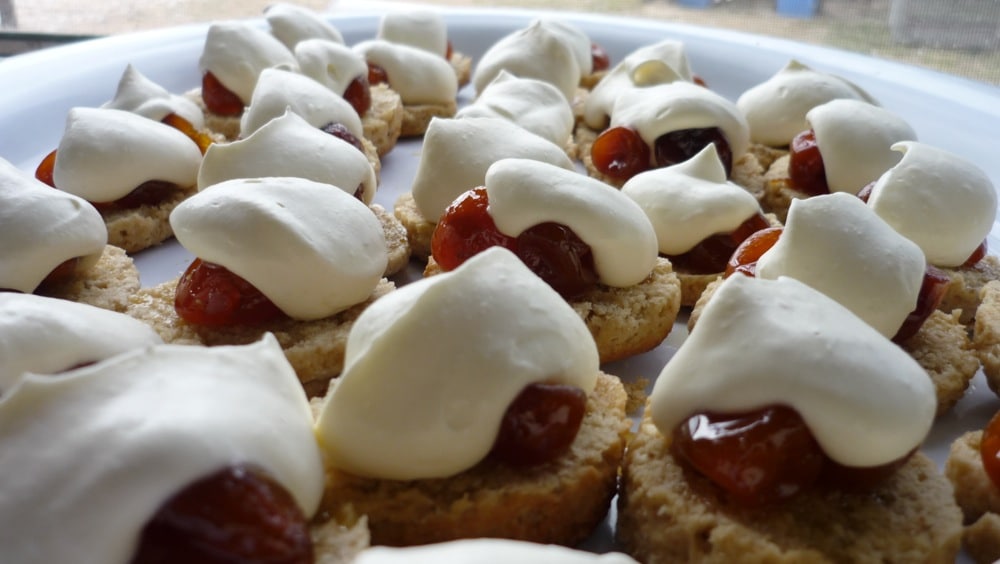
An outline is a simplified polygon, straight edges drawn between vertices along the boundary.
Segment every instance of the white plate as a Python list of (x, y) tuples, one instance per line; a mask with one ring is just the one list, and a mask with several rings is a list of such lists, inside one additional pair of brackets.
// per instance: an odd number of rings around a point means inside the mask
[[(1000, 187), (1000, 163), (995, 142), (1000, 134), (1000, 89), (955, 77), (846, 52), (735, 32), (673, 24), (560, 12), (550, 14), (578, 23), (596, 42), (606, 47), (614, 63), (636, 47), (670, 37), (684, 41), (692, 68), (712, 89), (731, 99), (775, 73), (792, 57), (818, 69), (835, 73), (857, 82), (889, 109), (908, 119), (921, 140), (964, 155), (984, 169), (996, 185)], [(0, 156), (29, 172), (59, 143), (67, 110), (74, 106), (96, 106), (111, 98), (125, 65), (131, 63), (153, 80), (178, 93), (199, 85), (198, 60), (208, 25), (196, 25), (114, 37), (13, 57), (0, 63)], [(466, 9), (444, 11), (455, 48), (476, 58), (500, 36), (521, 27), (544, 12)], [(966, 429), (980, 428), (1000, 405), (979, 374), (968, 393), (952, 411), (937, 422), (923, 449), (941, 464), (952, 439)], [(403, 142), (383, 160), (383, 181), (375, 200), (390, 208), (398, 193), (407, 191), (419, 156), (419, 142)], [(137, 258), (145, 286), (176, 277), (186, 267), (190, 256), (173, 243), (140, 254)], [(680, 323), (665, 343), (650, 353), (607, 366), (605, 370), (628, 378), (655, 377), (687, 332)], [(377, 12), (340, 14), (332, 20), (350, 44), (373, 36), (378, 22)], [(584, 546), (597, 551), (611, 548), (613, 514)], [(990, 243), (996, 250), (1000, 229), (995, 223)], [(461, 96), (467, 101), (471, 93), (466, 89)]]

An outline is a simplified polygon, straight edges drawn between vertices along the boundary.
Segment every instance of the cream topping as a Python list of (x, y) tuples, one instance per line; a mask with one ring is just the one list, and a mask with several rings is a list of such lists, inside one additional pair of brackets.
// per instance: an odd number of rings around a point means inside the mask
[(792, 58), (781, 70), (765, 81), (746, 90), (737, 100), (737, 105), (746, 117), (751, 129), (751, 141), (774, 147), (786, 147), (795, 136), (808, 128), (806, 113), (814, 107), (835, 99), (856, 99), (877, 105), (877, 101), (857, 85), (839, 76), (815, 70)]
[(774, 279), (783, 276), (795, 278), (834, 299), (888, 338), (896, 334), (903, 322), (916, 305), (926, 266), (924, 255), (917, 245), (897, 233), (859, 199), (849, 194), (835, 193), (792, 202), (782, 234), (775, 245), (761, 256), (755, 270), (759, 278)]
[(749, 149), (749, 127), (745, 119), (734, 103), (704, 87), (683, 80), (624, 91), (616, 99), (611, 116), (611, 127), (622, 126), (634, 128), (651, 148), (661, 135), (678, 130), (717, 127), (722, 131), (731, 148), (734, 160), (743, 155)]
[(123, 110), (76, 107), (68, 112), (64, 133), (58, 146), (53, 174), (54, 183), (59, 189), (72, 193), (92, 202), (110, 202), (123, 197), (147, 181), (162, 181), (189, 188), (195, 184), (202, 155), (197, 145), (189, 137), (172, 127)]
[(354, 80), (363, 76), (367, 82), (368, 67), (363, 57), (358, 53), (348, 46), (326, 40), (314, 39), (308, 39), (297, 43), (294, 52), (302, 74), (308, 76), (341, 96), (345, 93)]
[(245, 104), (249, 103), (260, 73), (265, 69), (275, 67), (291, 70), (297, 70), (297, 63), (293, 54), (284, 44), (271, 34), (249, 23), (233, 21), (211, 24), (208, 30), (204, 49), (199, 62), (201, 72), (211, 72), (223, 86), (238, 96)]
[(570, 49), (578, 65), (582, 77), (593, 73), (593, 61), (592, 42), (588, 35), (579, 27), (563, 19), (545, 19), (544, 22), (548, 27), (561, 36), (562, 40)]
[(322, 127), (332, 123), (341, 123), (358, 139), (363, 138), (363, 128), (360, 117), (351, 105), (341, 96), (310, 77), (294, 72), (277, 69), (267, 69), (262, 72), (249, 106), (241, 117), (241, 136), (248, 136), (272, 119), (282, 116), (289, 109), (303, 118), (313, 127)]
[(84, 269), (94, 265), (103, 252), (107, 241), (107, 229), (99, 212), (89, 203), (77, 196), (52, 188), (0, 158), (0, 288), (30, 293), (59, 265), (72, 258), (85, 257), (79, 267)]
[(352, 195), (362, 186), (362, 199), (367, 204), (372, 203), (376, 190), (376, 179), (374, 171), (366, 156), (351, 144), (308, 124), (302, 117), (289, 111), (282, 116), (272, 120), (246, 138), (226, 144), (212, 144), (205, 155), (198, 176), (198, 189), (202, 190), (209, 186), (231, 179), (276, 176), (298, 177), (333, 185)]
[(82, 564), (130, 563), (144, 525), (168, 499), (192, 483), (234, 464), (262, 469), (285, 487), (308, 517), (315, 512), (323, 494), (324, 478), (320, 453), (312, 431), (311, 411), (299, 382), (274, 338), (269, 335), (262, 343), (237, 347), (189, 347), (162, 345), (139, 350), (55, 377), (29, 374), (0, 402), (0, 466), (11, 470), (0, 485), (5, 510), (0, 513), (0, 538), (6, 563), (71, 562)]
[(289, 49), (293, 51), (299, 42), (310, 39), (326, 40), (340, 44), (345, 44), (343, 36), (338, 29), (315, 12), (304, 7), (288, 3), (277, 3), (268, 6), (264, 11), (265, 18), (270, 26), (271, 33)]
[(903, 119), (883, 108), (859, 100), (837, 99), (815, 107), (806, 114), (806, 120), (814, 132), (818, 149), (822, 156), (828, 185), (831, 192), (840, 191), (855, 194), (868, 184), (876, 180), (886, 171), (898, 163), (902, 155), (891, 148), (895, 142), (917, 139), (916, 133)]
[(696, 155), (687, 161), (671, 166), (647, 171), (634, 176), (623, 185), (621, 192), (637, 202), (652, 223), (657, 236), (659, 252), (666, 255), (679, 255), (687, 252), (712, 235), (732, 232), (752, 216), (761, 212), (758, 202), (748, 191), (729, 181), (714, 144), (709, 144)]
[(375, 38), (395, 43), (404, 44), (424, 50), (443, 58), (447, 52), (448, 35), (446, 23), (441, 13), (433, 10), (412, 10), (408, 11), (390, 11), (383, 15)]
[(53, 374), (85, 364), (96, 362), (135, 348), (162, 343), (160, 338), (149, 325), (123, 314), (80, 303), (26, 294), (0, 292), (0, 396), (13, 387), (25, 372), (41, 374)]
[(892, 145), (892, 149), (903, 154), (902, 160), (878, 179), (868, 201), (872, 209), (899, 233), (918, 244), (931, 264), (947, 267), (955, 267), (964, 263), (991, 231), (997, 212), (997, 198), (996, 191), (989, 177), (973, 163), (953, 153), (920, 142), (901, 142)]
[(459, 110), (455, 117), (497, 117), (509, 120), (533, 133), (561, 146), (566, 144), (570, 139), (575, 121), (572, 109), (565, 97), (550, 83), (536, 79), (515, 77), (504, 69), (480, 94), (474, 102)]
[(607, 564), (635, 564), (634, 560), (622, 553), (596, 554), (557, 545), (540, 544), (503, 539), (479, 538), (453, 541), (428, 545), (400, 548), (377, 546), (362, 551), (354, 561), (355, 564), (391, 564), (396, 563), (419, 564), (464, 564), (470, 562), (481, 564), (507, 564), (513, 562), (560, 564), (594, 563)]
[(101, 107), (133, 112), (158, 122), (171, 114), (176, 114), (198, 129), (204, 128), (204, 115), (201, 109), (191, 100), (183, 96), (170, 93), (165, 88), (149, 79), (129, 64), (120, 79), (114, 98)]
[(726, 279), (707, 304), (695, 328), (657, 378), (649, 401), (653, 422), (660, 431), (669, 436), (677, 425), (698, 412), (739, 413), (778, 404), (790, 406), (798, 412), (825, 453), (837, 463), (850, 466), (876, 466), (899, 459), (921, 444), (933, 422), (937, 402), (933, 385), (920, 365), (904, 351), (828, 297), (791, 278), (782, 277), (775, 281), (734, 276)]
[(461, 119), (432, 119), (425, 134), (420, 158), (412, 187), (413, 198), (421, 214), (429, 221), (436, 223), (451, 203), (464, 192), (483, 185), (487, 169), (495, 162), (504, 158), (528, 158), (552, 164), (573, 171), (575, 166), (562, 148), (541, 137), (533, 134), (506, 119), (469, 117)]
[(329, 185), (300, 178), (270, 177), (226, 181), (199, 192), (179, 205), (169, 217), (178, 242), (198, 257), (223, 266), (248, 281), (293, 319), (309, 320), (327, 317), (368, 299), (381, 277), (388, 260), (383, 230), (379, 221), (367, 206), (344, 191)]
[(598, 350), (584, 322), (564, 300), (508, 250), (495, 247), (478, 254), (453, 271), (413, 282), (373, 302), (356, 320), (346, 346), (344, 372), (332, 383), (317, 422), (317, 435), (330, 463), (356, 475), (401, 480), (448, 477), (474, 466), (491, 450), (504, 414), (511, 402), (529, 383), (546, 382), (574, 385), (589, 393), (594, 388), (598, 372)]
[(386, 72), (390, 87), (399, 94), (403, 102), (408, 105), (427, 104), (444, 104), (455, 102), (458, 88), (457, 77), (449, 62), (442, 57), (417, 47), (380, 40), (370, 40), (355, 44), (354, 49), (364, 57), (366, 61), (382, 67)]
[(521, 78), (534, 78), (547, 81), (556, 86), (568, 100), (573, 101), (581, 76), (580, 68), (572, 47), (565, 42), (565, 31), (545, 20), (535, 20), (527, 27), (516, 31), (498, 40), (480, 58), (472, 77), (472, 81), (477, 92), (482, 92), (503, 69)]
[(543, 223), (552, 222), (567, 226), (592, 249), (595, 269), (601, 282), (609, 286), (626, 287), (640, 283), (650, 275), (657, 258), (657, 238), (653, 227), (640, 206), (612, 186), (574, 171), (528, 159), (503, 159), (493, 164), (486, 173), (485, 184), (489, 200), (489, 211), (499, 231), (509, 236), (516, 236), (530, 227)]
[(693, 77), (683, 43), (677, 40), (666, 39), (657, 43), (640, 47), (628, 55), (607, 73), (603, 79), (591, 90), (584, 103), (584, 122), (592, 129), (599, 131), (604, 129), (612, 112), (615, 100), (626, 90), (658, 84), (664, 84), (679, 80), (692, 81)]

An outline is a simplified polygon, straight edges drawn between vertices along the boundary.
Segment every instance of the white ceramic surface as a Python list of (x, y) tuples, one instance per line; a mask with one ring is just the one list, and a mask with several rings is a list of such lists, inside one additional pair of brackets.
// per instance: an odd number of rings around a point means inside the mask
[[(961, 154), (977, 163), (1000, 187), (1000, 159), (995, 140), (1000, 139), (1000, 89), (959, 78), (850, 53), (742, 33), (656, 22), (568, 13), (548, 13), (575, 22), (608, 51), (614, 63), (636, 47), (668, 37), (684, 40), (693, 70), (714, 90), (731, 99), (775, 73), (792, 57), (816, 68), (839, 74), (861, 85), (887, 108), (909, 120), (921, 140)], [(59, 142), (67, 109), (74, 106), (97, 106), (111, 97), (125, 65), (131, 63), (153, 80), (178, 93), (199, 85), (198, 60), (208, 24), (112, 37), (9, 58), (0, 62), (0, 156), (29, 172)], [(542, 11), (445, 10), (450, 36), (456, 49), (476, 57), (498, 38), (538, 17)], [(938, 421), (924, 448), (940, 464), (952, 439), (966, 429), (980, 428), (999, 407), (1000, 402), (987, 388), (980, 373), (967, 395), (953, 411)], [(376, 201), (390, 208), (398, 193), (407, 191), (419, 157), (420, 141), (405, 141), (384, 159), (382, 182)], [(179, 276), (191, 257), (173, 242), (136, 256), (146, 286)], [(687, 332), (680, 323), (665, 343), (650, 353), (604, 367), (609, 372), (628, 378), (655, 377)], [(378, 18), (377, 12), (354, 11), (331, 17), (349, 44), (374, 36)], [(614, 511), (584, 547), (600, 551), (611, 548)], [(995, 250), (1000, 228), (995, 224), (990, 243)], [(468, 101), (472, 93), (466, 88), (459, 101)], [(415, 268), (401, 279), (419, 275)]]

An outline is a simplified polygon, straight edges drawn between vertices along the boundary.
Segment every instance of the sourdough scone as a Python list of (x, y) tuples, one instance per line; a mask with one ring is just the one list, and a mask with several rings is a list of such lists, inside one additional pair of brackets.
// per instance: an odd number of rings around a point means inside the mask
[(170, 198), (154, 205), (142, 205), (136, 208), (100, 212), (108, 227), (108, 244), (123, 248), (126, 252), (133, 253), (159, 244), (174, 236), (169, 221), (170, 214), (177, 205), (198, 191), (195, 185), (175, 190)]
[(670, 454), (670, 439), (662, 435), (647, 417), (626, 452), (619, 497), (617, 539), (631, 555), (646, 563), (687, 562), (953, 562), (961, 541), (960, 512), (953, 502), (951, 487), (930, 459), (917, 452), (893, 477), (870, 493), (861, 494), (816, 490), (804, 492), (777, 506), (752, 511), (726, 502), (708, 480), (682, 467)]
[(128, 307), (131, 297), (141, 288), (139, 272), (132, 259), (123, 249), (108, 244), (96, 264), (85, 272), (79, 272), (71, 279), (63, 283), (47, 284), (36, 293), (44, 296), (65, 299), (119, 312), (125, 312)]
[(354, 561), (360, 552), (370, 547), (370, 533), (367, 526), (367, 519), (363, 516), (331, 516), (322, 512), (313, 519), (310, 528), (310, 533), (315, 553), (315, 564), (341, 564)]
[(402, 100), (398, 94), (385, 84), (379, 84), (371, 87), (371, 106), (362, 118), (362, 124), (365, 138), (369, 140), (375, 146), (380, 157), (385, 155), (394, 148), (402, 133), (403, 123), (405, 113)]
[(965, 433), (952, 443), (944, 470), (954, 489), (955, 499), (963, 512), (965, 525), (964, 540), (966, 549), (977, 563), (995, 562), (1000, 556), (1000, 490), (992, 482), (985, 472), (980, 454), (980, 447), (983, 431), (978, 430)]
[(604, 517), (615, 490), (619, 464), (631, 423), (625, 413), (626, 393), (617, 377), (601, 374), (594, 391), (588, 396), (587, 409), (582, 426), (569, 452), (551, 462), (532, 468), (517, 469), (487, 460), (460, 474), (448, 478), (404, 481), (361, 478), (327, 466), (327, 487), (322, 508), (333, 511), (348, 506), (357, 513), (368, 516), (372, 544), (403, 545), (427, 544), (460, 538), (501, 537), (572, 546), (584, 540)]

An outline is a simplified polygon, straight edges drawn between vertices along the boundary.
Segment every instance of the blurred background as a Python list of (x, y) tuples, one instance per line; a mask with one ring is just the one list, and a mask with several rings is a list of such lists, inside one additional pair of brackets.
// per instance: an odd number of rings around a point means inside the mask
[[(491, 0), (427, 0), (420, 2), (399, 2), (395, 4), (531, 8), (601, 13), (731, 29), (784, 38), (848, 50), (945, 72), (1000, 87), (1000, 0), (546, 0), (509, 0), (500, 4)], [(91, 36), (132, 32), (160, 27), (230, 18), (258, 17), (273, 0), (99, 0), (93, 3), (76, 0), (0, 0), (0, 55)], [(299, 0), (295, 3), (324, 13), (373, 5), (362, 0)]]

